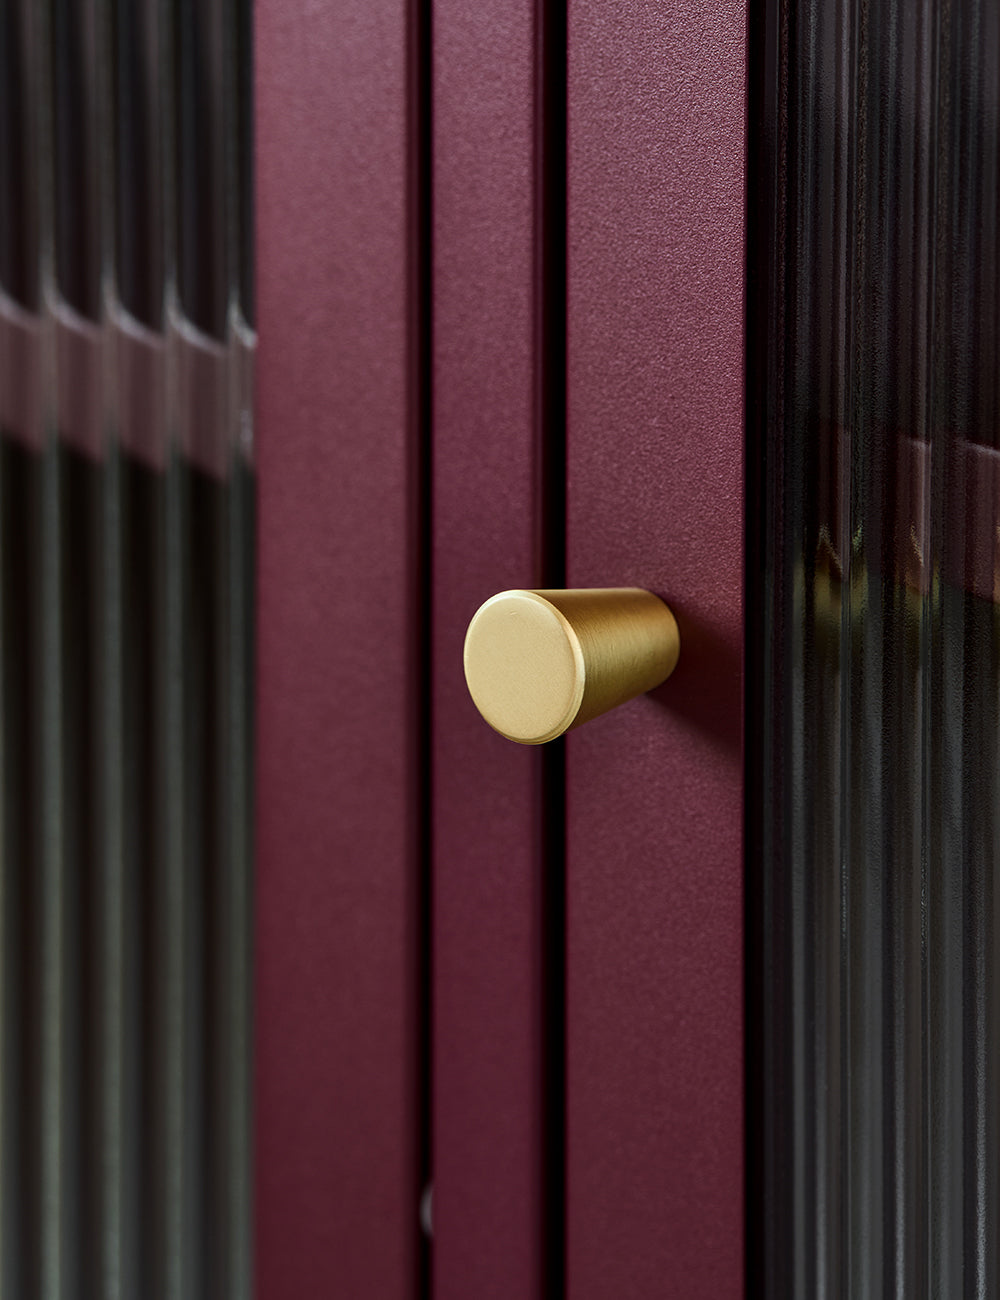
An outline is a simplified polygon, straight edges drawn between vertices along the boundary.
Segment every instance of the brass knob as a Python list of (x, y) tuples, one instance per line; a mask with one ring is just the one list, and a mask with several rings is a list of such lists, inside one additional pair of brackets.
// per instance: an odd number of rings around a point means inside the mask
[(637, 588), (597, 588), (591, 589), (505, 591), (485, 601), (472, 619), (465, 638), (464, 659), (466, 680), (474, 703), (490, 726), (509, 739), (526, 744), (542, 744), (662, 683), (672, 672), (679, 656), (679, 632), (671, 609), (653, 593)]

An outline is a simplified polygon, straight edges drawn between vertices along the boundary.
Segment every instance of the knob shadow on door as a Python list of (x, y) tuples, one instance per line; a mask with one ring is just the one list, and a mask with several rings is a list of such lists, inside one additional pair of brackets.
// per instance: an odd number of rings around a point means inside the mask
[(661, 684), (672, 673), (679, 656), (679, 633), (673, 613), (656, 595), (639, 588), (595, 588), (559, 590), (511, 590), (494, 595), (481, 606), (468, 627), (464, 650), (465, 675), (472, 699), (488, 724), (505, 737), (523, 744), (541, 744)]

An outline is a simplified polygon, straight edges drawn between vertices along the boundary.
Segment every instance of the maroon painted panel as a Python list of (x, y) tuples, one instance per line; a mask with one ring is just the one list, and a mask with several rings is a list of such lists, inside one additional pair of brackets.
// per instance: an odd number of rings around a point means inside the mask
[(434, 1295), (440, 1300), (532, 1298), (541, 1294), (540, 971), (538, 753), (511, 745), (483, 724), (465, 689), (461, 659), (465, 628), (479, 604), (496, 590), (538, 582), (533, 403), (533, 0), (469, 4), (462, 0), (437, 0), (434, 11), (434, 599), (433, 841), (434, 1029)]
[(698, 0), (582, 0), (569, 6), (568, 582), (572, 585), (643, 585), (668, 598), (677, 612), (683, 638), (679, 668), (665, 687), (573, 733), (568, 742), (567, 1023), (568, 1293), (576, 1300), (613, 1296), (718, 1299), (743, 1293), (743, 1134), (741, 770), (743, 271), (745, 5), (731, 1), (707, 5)]
[(318, 6), (305, 0), (259, 0), (256, 9), (257, 214), (260, 345), (258, 366), (259, 596), (256, 1019), (256, 1257), (259, 1300), (328, 1296), (397, 1298), (415, 1295), (417, 1231), (416, 926), (417, 819), (413, 788), (413, 520), (408, 411), (406, 108), (406, 7), (401, 0), (349, 0)]

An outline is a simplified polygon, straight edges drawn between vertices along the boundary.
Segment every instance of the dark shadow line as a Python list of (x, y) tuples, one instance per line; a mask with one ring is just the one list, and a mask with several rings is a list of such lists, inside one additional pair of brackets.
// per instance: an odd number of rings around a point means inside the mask
[(747, 184), (745, 198), (745, 297), (744, 628), (743, 680), (745, 1017), (745, 1258), (747, 1294), (763, 1299), (777, 1292), (776, 1262), (789, 1259), (791, 1225), (775, 1212), (772, 1143), (779, 1083), (771, 1066), (775, 1051), (775, 998), (781, 995), (769, 973), (776, 924), (771, 905), (772, 870), (764, 851), (767, 811), (773, 775), (769, 768), (768, 720), (769, 652), (764, 633), (769, 617), (766, 569), (775, 521), (769, 515), (779, 489), (768, 454), (772, 404), (778, 400), (776, 380), (781, 332), (777, 298), (783, 255), (780, 238), (781, 31), (785, 0), (755, 0), (748, 13)]
[[(566, 415), (567, 17), (566, 0), (535, 0), (535, 227), (534, 232), (535, 444), (538, 449), (537, 550), (541, 587), (562, 589), (566, 584)], [(566, 1288), (566, 775), (564, 742), (560, 740), (544, 747), (541, 757), (541, 882), (542, 988), (541, 1029), (542, 1107), (541, 1122), (542, 1232), (541, 1291), (547, 1300), (561, 1300)]]

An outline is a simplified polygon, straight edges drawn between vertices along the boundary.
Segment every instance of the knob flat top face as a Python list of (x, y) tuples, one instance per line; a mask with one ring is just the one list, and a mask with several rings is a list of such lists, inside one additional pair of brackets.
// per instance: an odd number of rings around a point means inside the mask
[(487, 722), (505, 737), (522, 743), (541, 744), (561, 734), (573, 723), (583, 698), (585, 679), (584, 661), (578, 638), (566, 618), (543, 597), (528, 591), (507, 591), (494, 596), (479, 609), (468, 628), (464, 652), (465, 674), (472, 699)]

